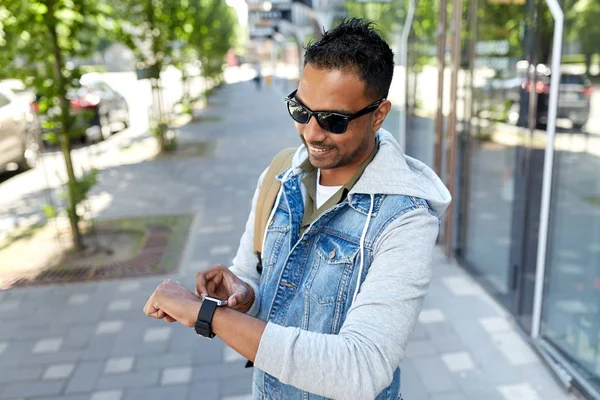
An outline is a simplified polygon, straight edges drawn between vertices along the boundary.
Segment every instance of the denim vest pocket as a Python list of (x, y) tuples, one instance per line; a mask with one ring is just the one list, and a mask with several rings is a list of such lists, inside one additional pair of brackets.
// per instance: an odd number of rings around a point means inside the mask
[[(277, 258), (281, 256), (281, 251), (290, 230), (290, 225), (277, 225), (273, 224), (267, 228), (266, 236), (263, 251), (267, 251), (262, 254), (263, 262), (263, 269), (261, 279), (264, 282), (269, 282), (270, 277), (275, 265)], [(261, 287), (267, 286), (262, 284), (261, 283)]]
[(316, 251), (319, 256), (314, 258), (314, 264), (311, 271), (308, 288), (308, 295), (316, 302), (323, 305), (334, 304), (343, 300), (350, 284), (350, 280), (352, 276), (354, 261), (359, 250), (359, 246), (356, 244), (335, 236), (327, 235), (321, 235), (316, 244)]

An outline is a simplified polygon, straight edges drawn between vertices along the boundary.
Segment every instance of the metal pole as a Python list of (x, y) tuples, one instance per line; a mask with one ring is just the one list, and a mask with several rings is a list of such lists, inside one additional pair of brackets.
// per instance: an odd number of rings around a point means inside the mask
[(434, 153), (434, 170), (440, 177), (442, 174), (442, 154), (443, 132), (443, 106), (445, 59), (446, 41), (447, 19), (447, 0), (440, 0), (440, 15), (438, 27), (438, 44), (437, 48), (438, 68), (437, 108), (435, 124)]
[[(450, 88), (450, 107), (448, 129), (448, 146), (446, 162), (447, 184), (450, 193), (454, 198), (456, 171), (456, 152), (457, 144), (456, 125), (457, 121), (456, 114), (456, 105), (458, 72), (460, 68), (461, 48), (462, 0), (453, 0), (452, 20), (452, 68)], [(446, 214), (445, 233), (444, 238), (446, 246), (446, 253), (447, 257), (452, 257), (452, 247), (453, 215), (454, 215), (452, 203)]]
[(547, 142), (546, 146), (543, 172), (542, 195), (537, 256), (536, 275), (531, 332), (533, 338), (539, 338), (540, 330), (545, 273), (549, 217), (551, 194), (554, 153), (554, 144), (560, 76), (560, 67), (562, 52), (562, 43), (564, 23), (564, 14), (557, 0), (545, 0), (554, 19), (554, 32), (552, 50), (551, 79), (547, 127)]
[[(409, 6), (406, 20), (402, 30), (400, 44), (400, 63), (403, 68), (404, 66), (404, 87), (406, 88), (406, 83), (408, 79), (408, 67), (407, 63), (408, 55), (408, 41), (414, 18), (416, 4), (416, 0), (409, 0)], [(401, 99), (400, 110), (399, 143), (403, 151), (405, 151), (406, 139), (406, 128), (407, 100), (408, 93), (405, 88), (404, 93)]]

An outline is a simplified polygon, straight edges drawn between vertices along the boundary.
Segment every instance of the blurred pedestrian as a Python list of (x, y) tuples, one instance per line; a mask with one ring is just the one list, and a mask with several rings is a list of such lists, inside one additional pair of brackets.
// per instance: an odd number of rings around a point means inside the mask
[(196, 275), (196, 295), (177, 282), (165, 281), (152, 294), (144, 309), (147, 315), (195, 328), (198, 334), (209, 337), (216, 335), (255, 364), (253, 388), (253, 399), (293, 399), (306, 398), (365, 399), (400, 399), (400, 363), (418, 318), (431, 276), (432, 254), (439, 228), (439, 219), (450, 202), (450, 196), (445, 186), (430, 168), (404, 154), (392, 135), (380, 127), (392, 107), (387, 98), (393, 74), (393, 53), (368, 22), (360, 19), (345, 20), (306, 49), (304, 70), (298, 86), (285, 100), (303, 144), (293, 151), (282, 152), (260, 177), (245, 230), (231, 268), (219, 265)]
[(261, 89), (262, 79), (261, 69), (259, 64), (258, 63), (255, 67), (256, 74), (254, 78), (253, 79), (255, 83), (257, 90), (259, 90)]

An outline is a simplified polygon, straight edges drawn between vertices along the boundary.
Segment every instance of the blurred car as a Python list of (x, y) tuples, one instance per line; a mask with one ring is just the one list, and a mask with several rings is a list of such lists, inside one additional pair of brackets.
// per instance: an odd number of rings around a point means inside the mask
[(31, 101), (33, 98), (30, 92), (15, 93), (8, 85), (3, 85), (0, 82), (0, 172), (4, 172), (10, 164), (16, 163), (19, 168), (23, 170), (35, 167), (39, 156), (41, 132), (40, 124), (32, 107)]
[[(591, 97), (594, 90), (594, 87), (589, 79), (585, 74), (564, 72), (560, 76), (559, 91), (557, 113), (557, 118), (566, 119), (570, 120), (574, 129), (579, 130), (586, 124), (590, 116), (591, 102)], [(523, 81), (521, 85), (521, 103), (527, 107), (529, 96), (532, 90), (536, 90), (537, 98), (536, 127), (545, 129), (548, 121), (548, 115), (550, 92), (551, 73), (538, 73), (536, 78), (535, 89), (533, 87), (533, 82), (529, 81)], [(519, 117), (520, 125), (527, 126), (527, 120)]]
[[(504, 79), (488, 79), (476, 92), (479, 116), (485, 117), (523, 127), (528, 127), (529, 109), (529, 97), (533, 90), (537, 95), (536, 118), (535, 123), (536, 129), (545, 129), (548, 121), (548, 116), (551, 76), (550, 68), (540, 63), (536, 68), (535, 84), (528, 76), (528, 65), (526, 61), (518, 62), (517, 75)], [(586, 75), (563, 66), (559, 86), (559, 92), (557, 112), (557, 118), (570, 120), (574, 129), (579, 130), (586, 124), (590, 116), (591, 104), (591, 98), (595, 89), (591, 82)]]
[[(594, 87), (586, 75), (582, 74), (568, 73), (563, 73), (560, 77), (558, 100), (557, 118), (564, 118), (570, 120), (573, 124), (573, 128), (579, 130), (586, 124), (590, 116), (591, 98), (594, 91)], [(547, 75), (537, 84), (536, 91), (538, 91), (538, 120), (540, 124), (545, 125), (548, 123), (548, 107), (550, 103), (550, 75)]]
[[(125, 98), (102, 79), (100, 75), (94, 75), (86, 76), (84, 75), (80, 81), (81, 86), (77, 89), (71, 90), (67, 93), (72, 113), (75, 118), (75, 128), (83, 130), (84, 134), (80, 139), (84, 142), (88, 141), (92, 142), (107, 139), (111, 134), (116, 132), (129, 126), (129, 109)], [(56, 115), (61, 111), (57, 107), (49, 111), (49, 115)]]

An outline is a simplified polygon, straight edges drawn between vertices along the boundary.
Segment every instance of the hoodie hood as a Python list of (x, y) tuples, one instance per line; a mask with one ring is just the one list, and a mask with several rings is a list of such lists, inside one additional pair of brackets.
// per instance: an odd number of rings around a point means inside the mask
[[(376, 133), (379, 145), (379, 149), (372, 162), (368, 165), (360, 178), (350, 191), (348, 195), (358, 194), (377, 195), (375, 194), (412, 196), (426, 200), (436, 215), (441, 216), (451, 202), (451, 196), (445, 185), (432, 169), (422, 162), (404, 154), (398, 143), (388, 131), (381, 129)], [(305, 146), (301, 145), (295, 153), (292, 163), (293, 170), (290, 175), (295, 175), (301, 173), (300, 165), (308, 158), (308, 152)]]

